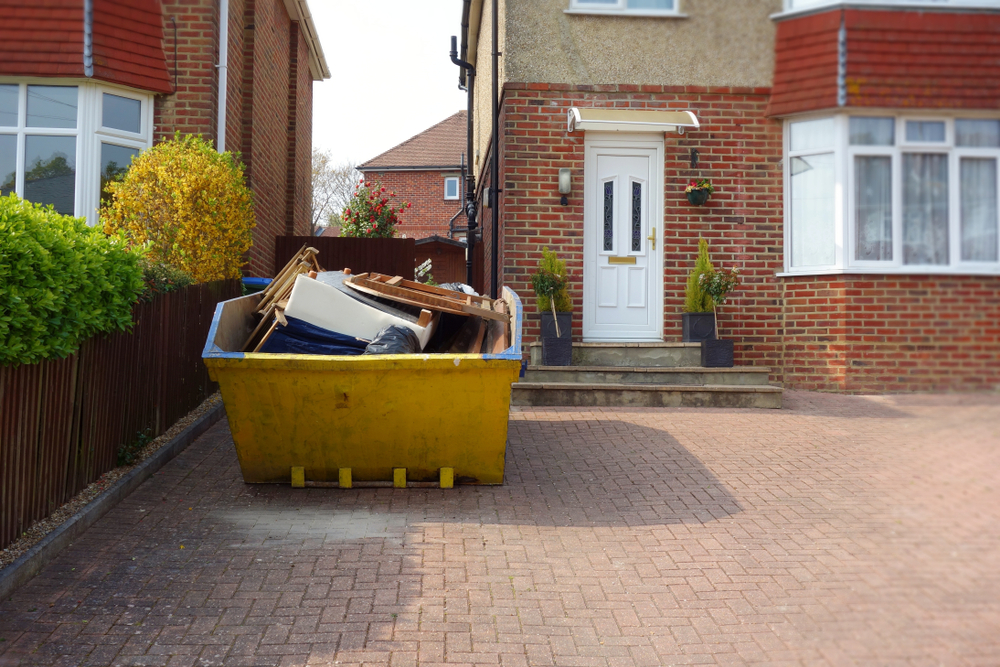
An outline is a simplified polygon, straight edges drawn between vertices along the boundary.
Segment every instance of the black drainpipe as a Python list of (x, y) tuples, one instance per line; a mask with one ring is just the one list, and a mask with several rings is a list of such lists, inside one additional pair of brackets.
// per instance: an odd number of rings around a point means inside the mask
[(491, 175), (490, 184), (492, 223), (492, 272), (491, 295), (495, 300), (499, 295), (498, 282), (498, 249), (499, 233), (498, 235), (500, 196), (502, 190), (499, 186), (499, 153), (498, 64), (500, 53), (498, 49), (498, 13), (497, 8), (498, 0), (491, 0), (492, 16), (492, 102)]
[[(469, 168), (466, 174), (465, 192), (466, 196), (467, 233), (467, 259), (466, 263), (467, 273), (466, 283), (471, 286), (473, 282), (473, 253), (475, 245), (475, 231), (477, 224), (477, 206), (474, 198), (475, 182), (472, 165), (473, 137), (473, 124), (475, 76), (475, 67), (464, 60), (458, 58), (456, 37), (452, 35), (450, 57), (453, 63), (463, 69), (467, 77), (460, 77), (459, 89), (463, 87), (461, 83), (464, 78), (467, 92), (467, 154), (470, 158)], [(465, 0), (463, 10), (463, 56), (465, 55), (468, 26), (469, 0)]]

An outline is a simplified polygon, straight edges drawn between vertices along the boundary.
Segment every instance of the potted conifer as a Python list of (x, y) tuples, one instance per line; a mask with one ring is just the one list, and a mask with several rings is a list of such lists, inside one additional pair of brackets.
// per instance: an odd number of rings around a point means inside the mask
[(700, 279), (701, 275), (711, 275), (714, 271), (709, 255), (707, 242), (703, 239), (699, 239), (699, 251), (695, 266), (689, 275), (686, 285), (684, 311), (682, 315), (682, 341), (687, 342), (699, 342), (716, 337), (715, 315), (713, 300), (702, 285)]
[(739, 278), (738, 269), (734, 268), (730, 270), (723, 268), (708, 274), (702, 274), (699, 278), (701, 285), (713, 301), (713, 310), (715, 314), (716, 338), (702, 341), (701, 360), (703, 367), (732, 367), (734, 363), (734, 342), (730, 340), (725, 340), (717, 338), (719, 330), (717, 311), (718, 307), (724, 304), (729, 293), (739, 285)]
[(545, 247), (542, 252), (542, 258), (539, 264), (539, 269), (532, 277), (532, 283), (541, 317), (542, 348), (543, 366), (567, 366), (571, 364), (572, 350), (571, 330), (572, 304), (567, 289), (567, 279), (565, 261), (559, 260), (556, 253)]

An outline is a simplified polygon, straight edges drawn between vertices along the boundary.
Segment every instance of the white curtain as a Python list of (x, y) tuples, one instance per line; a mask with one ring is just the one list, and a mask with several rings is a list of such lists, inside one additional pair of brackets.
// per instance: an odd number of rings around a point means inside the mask
[(962, 260), (995, 262), (998, 258), (997, 160), (992, 158), (961, 158), (960, 163), (960, 196)]
[(892, 259), (891, 160), (890, 156), (856, 156), (854, 162), (855, 194), (856, 259), (867, 261), (886, 261)]
[(925, 154), (907, 153), (903, 157), (903, 263), (910, 265), (947, 265), (949, 260), (948, 243), (948, 175), (947, 154)]

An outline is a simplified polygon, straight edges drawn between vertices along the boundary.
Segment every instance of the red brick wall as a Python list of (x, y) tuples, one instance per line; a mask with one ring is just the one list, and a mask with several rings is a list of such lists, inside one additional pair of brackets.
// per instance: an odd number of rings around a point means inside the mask
[[(418, 239), (435, 235), (448, 237), (449, 222), (455, 214), (463, 209), (464, 204), (461, 179), (459, 186), (459, 200), (444, 200), (444, 176), (460, 176), (459, 170), (453, 172), (429, 171), (391, 171), (387, 172), (369, 171), (364, 174), (366, 181), (378, 181), (390, 192), (396, 192), (396, 202), (410, 202), (412, 206), (399, 215), (401, 223), (397, 228), (398, 233), (407, 237)], [(455, 226), (468, 227), (464, 213), (455, 220)]]
[[(681, 340), (680, 316), (687, 275), (693, 265), (700, 236), (707, 239), (715, 266), (740, 266), (744, 283), (731, 302), (721, 309), (720, 322), (725, 336), (736, 340), (736, 362), (774, 367), (773, 380), (780, 379), (780, 283), (774, 275), (782, 270), (781, 125), (764, 117), (768, 90), (738, 89), (707, 89), (657, 86), (579, 86), (535, 84), (507, 84), (501, 113), (504, 131), (502, 166), (504, 235), (501, 282), (519, 293), (526, 307), (524, 343), (538, 339), (538, 317), (529, 277), (537, 268), (543, 245), (557, 251), (571, 272), (571, 294), (575, 306), (574, 338), (580, 340), (582, 304), (584, 133), (567, 134), (565, 120), (568, 106), (602, 106), (644, 109), (694, 109), (702, 124), (700, 131), (665, 136), (664, 231), (665, 340)], [(691, 207), (682, 190), (692, 178), (709, 178), (718, 190), (705, 207)], [(574, 183), (568, 206), (560, 206), (557, 184), (559, 168), (571, 168)], [(699, 167), (690, 169), (690, 149), (699, 150)]]
[(286, 234), (287, 148), (288, 141), (287, 132), (290, 53), (290, 22), (283, 4), (278, 0), (253, 0), (252, 93), (252, 118), (249, 130), (250, 180), (255, 193), (255, 208), (258, 227), (250, 257), (251, 269), (269, 270), (274, 260), (274, 236)]
[[(248, 254), (247, 275), (269, 275), (274, 261), (274, 237), (287, 233), (308, 234), (311, 193), (310, 177), (312, 81), (308, 66), (308, 51), (303, 39), (299, 39), (292, 54), (291, 22), (281, 0), (230, 0), (226, 150), (241, 152), (249, 184), (255, 195), (256, 226), (253, 247)], [(218, 60), (218, 13), (216, 0), (164, 0), (164, 51), (171, 77), (175, 68), (173, 18), (177, 26), (177, 92), (156, 97), (154, 141), (171, 138), (176, 130), (184, 134), (200, 134), (213, 140), (217, 137), (218, 73), (214, 65)]]
[(309, 56), (307, 42), (300, 33), (297, 52), (297, 80), (294, 110), (296, 121), (295, 150), (294, 158), (295, 164), (295, 188), (294, 192), (293, 225), (294, 235), (309, 235), (311, 230), (312, 194), (311, 185), (312, 122), (313, 102), (312, 89), (313, 81), (309, 66)]
[(176, 82), (174, 94), (156, 95), (154, 107), (154, 143), (173, 138), (174, 133), (201, 135), (214, 140), (216, 136), (217, 82), (217, 71), (214, 65), (217, 61), (218, 12), (216, 0), (162, 0), (163, 16), (164, 52), (166, 56), (168, 72)]
[(924, 275), (902, 276), (868, 275), (828, 277), (800, 277), (784, 279), (784, 323), (786, 340), (783, 361), (787, 386), (803, 389), (872, 392), (947, 390), (1000, 390), (1000, 278), (967, 276), (941, 277)]
[[(714, 265), (741, 268), (742, 286), (721, 309), (720, 324), (724, 337), (736, 340), (736, 363), (771, 367), (771, 380), (793, 388), (855, 392), (1000, 389), (1000, 277), (885, 275), (776, 277), (783, 270), (782, 149), (781, 124), (765, 117), (768, 90), (508, 84), (502, 106), (501, 178), (505, 189), (502, 282), (517, 291), (525, 305), (524, 343), (538, 340), (538, 317), (530, 282), (545, 245), (567, 260), (575, 309), (574, 338), (580, 340), (582, 300), (584, 133), (566, 134), (565, 119), (567, 106), (612, 106), (620, 108), (691, 108), (703, 123), (699, 131), (665, 136), (664, 241), (665, 340), (680, 341), (680, 317), (687, 274), (693, 265), (699, 237), (708, 239)], [(683, 195), (684, 184), (694, 178), (708, 178), (718, 190), (704, 207), (690, 207)], [(556, 189), (558, 168), (571, 168), (574, 188), (567, 207), (560, 206)], [(690, 169), (690, 149), (700, 151), (698, 169)]]

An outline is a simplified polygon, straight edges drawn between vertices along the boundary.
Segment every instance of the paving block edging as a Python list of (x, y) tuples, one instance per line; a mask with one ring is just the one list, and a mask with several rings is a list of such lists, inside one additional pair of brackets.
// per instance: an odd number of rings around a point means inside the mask
[(0, 570), (0, 599), (6, 599), (18, 588), (36, 575), (68, 545), (136, 489), (147, 479), (162, 468), (225, 415), (224, 405), (220, 403), (203, 415), (88, 504), (7, 567)]

